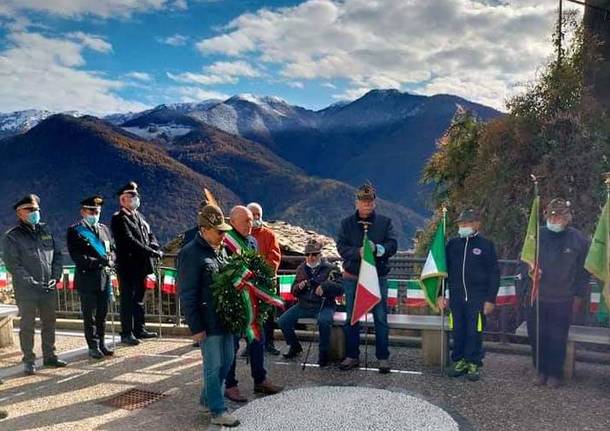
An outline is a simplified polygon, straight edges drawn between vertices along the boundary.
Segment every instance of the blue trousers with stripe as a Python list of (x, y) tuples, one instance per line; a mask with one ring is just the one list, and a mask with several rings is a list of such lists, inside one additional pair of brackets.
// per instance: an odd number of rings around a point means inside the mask
[(450, 301), (449, 305), (453, 321), (453, 328), (452, 332), (453, 340), (452, 361), (456, 362), (462, 359), (468, 362), (483, 366), (482, 360), (484, 356), (484, 352), (482, 343), (483, 339), (483, 331), (485, 323), (485, 318), (483, 312), (483, 300), (469, 300), (468, 302), (460, 299), (454, 301)]

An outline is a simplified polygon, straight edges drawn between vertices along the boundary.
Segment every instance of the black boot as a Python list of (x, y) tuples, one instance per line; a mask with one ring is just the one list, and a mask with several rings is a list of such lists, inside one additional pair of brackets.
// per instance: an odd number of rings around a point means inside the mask
[(318, 364), (320, 368), (326, 367), (330, 364), (328, 352), (324, 352), (320, 351), (319, 354), (319, 359)]
[(300, 344), (298, 343), (294, 345), (291, 345), (289, 351), (285, 354), (283, 354), (283, 357), (287, 359), (292, 359), (298, 356), (303, 350)]
[(99, 349), (105, 357), (106, 356), (110, 356), (114, 355), (114, 351), (106, 346), (105, 344), (100, 344)]
[(104, 356), (100, 349), (97, 347), (91, 347), (88, 349), (88, 353), (91, 358), (96, 359), (102, 359)]

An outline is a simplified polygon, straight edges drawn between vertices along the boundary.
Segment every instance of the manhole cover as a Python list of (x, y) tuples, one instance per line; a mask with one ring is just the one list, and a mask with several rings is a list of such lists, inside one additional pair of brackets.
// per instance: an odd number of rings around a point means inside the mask
[(153, 403), (168, 396), (164, 394), (135, 388), (126, 391), (101, 402), (100, 404), (112, 407), (128, 410), (134, 410), (144, 408)]
[(386, 390), (361, 387), (343, 387), (324, 386), (286, 391), (274, 396), (257, 399), (236, 410), (235, 414), (241, 422), (239, 431), (343, 431), (386, 430), (417, 431), (459, 431), (459, 425), (446, 411), (428, 402), (413, 396)]

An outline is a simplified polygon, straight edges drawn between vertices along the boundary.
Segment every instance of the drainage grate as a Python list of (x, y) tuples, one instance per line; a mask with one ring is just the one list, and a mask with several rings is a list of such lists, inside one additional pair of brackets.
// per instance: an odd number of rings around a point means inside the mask
[(135, 388), (126, 391), (103, 401), (100, 404), (107, 406), (129, 410), (134, 410), (144, 408), (159, 400), (168, 397), (164, 394)]

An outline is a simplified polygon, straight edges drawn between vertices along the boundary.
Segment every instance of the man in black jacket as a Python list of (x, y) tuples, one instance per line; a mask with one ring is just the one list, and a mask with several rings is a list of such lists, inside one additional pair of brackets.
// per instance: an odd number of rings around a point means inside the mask
[(113, 355), (113, 351), (105, 345), (105, 330), (108, 302), (112, 294), (111, 275), (115, 260), (114, 243), (108, 228), (99, 222), (103, 201), (102, 197), (97, 195), (84, 199), (81, 203), (81, 214), (82, 220), (67, 229), (67, 245), (70, 255), (76, 266), (75, 277), (75, 286), (80, 295), (85, 337), (89, 348), (89, 356), (95, 359)]
[(446, 246), (446, 255), (448, 272), (449, 300), (441, 296), (438, 302), (441, 310), (449, 306), (453, 333), (453, 343), (452, 360), (454, 364), (449, 372), (450, 376), (457, 377), (465, 374), (471, 382), (480, 379), (479, 367), (483, 365), (482, 361), (484, 354), (482, 343), (485, 317), (493, 311), (500, 282), (500, 273), (494, 244), (479, 233), (481, 219), (477, 211), (469, 208), (461, 213), (457, 221), (459, 237), (451, 239)]
[(226, 232), (231, 230), (231, 226), (225, 223), (222, 211), (215, 206), (209, 205), (199, 211), (198, 218), (199, 231), (195, 238), (183, 247), (177, 258), (178, 280), (180, 287), (180, 297), (185, 316), (194, 341), (200, 343), (203, 359), (203, 386), (200, 398), (200, 404), (211, 411), (213, 425), (232, 427), (239, 425), (239, 421), (233, 416), (227, 413), (222, 389), (225, 379), (233, 361), (234, 353), (234, 336), (223, 328), (213, 304), (213, 298), (211, 288), (213, 277), (227, 262), (227, 255), (222, 244)]
[(335, 298), (343, 293), (339, 268), (325, 260), (321, 255), (323, 244), (314, 238), (308, 240), (305, 246), (305, 261), (298, 266), (292, 288), (293, 294), (299, 301), (279, 317), (278, 324), (290, 349), (283, 356), (288, 359), (294, 358), (302, 352), (302, 348), (295, 334), (295, 327), (299, 318), (316, 318), (318, 322), (320, 338), (319, 343), (319, 367), (328, 366), (329, 358), (330, 338), (334, 312), (336, 308)]
[(42, 325), (41, 335), (43, 356), (43, 365), (63, 368), (67, 363), (58, 359), (55, 353), (55, 327), (56, 283), (62, 278), (62, 255), (53, 237), (45, 223), (40, 223), (40, 200), (37, 195), (29, 194), (14, 205), (19, 224), (8, 231), (4, 239), (4, 260), (8, 271), (12, 274), (16, 300), (21, 317), (19, 335), (25, 373), (31, 375), (35, 373), (34, 334), (36, 313), (39, 313)]
[(145, 292), (145, 280), (147, 275), (154, 273), (154, 260), (162, 257), (159, 245), (148, 224), (138, 209), (140, 205), (140, 197), (136, 182), (130, 182), (119, 190), (120, 210), (113, 215), (111, 223), (111, 229), (116, 245), (116, 264), (120, 293), (121, 335), (121, 341), (128, 345), (138, 345), (140, 339), (152, 338), (157, 337), (157, 333), (146, 331), (145, 326), (143, 300)]
[(342, 220), (336, 243), (338, 251), (344, 262), (343, 287), (346, 297), (346, 304), (347, 318), (345, 326), (346, 338), (346, 357), (340, 366), (343, 371), (359, 367), (359, 340), (360, 324), (350, 325), (351, 315), (353, 308), (359, 270), (361, 259), (364, 234), (364, 223), (368, 226), (368, 238), (372, 243), (375, 255), (375, 265), (378, 273), (381, 296), (381, 300), (372, 310), (374, 320), (376, 347), (376, 356), (379, 361), (379, 372), (385, 374), (390, 372), (388, 360), (389, 328), (387, 322), (387, 276), (389, 272), (388, 259), (397, 252), (397, 243), (392, 224), (391, 219), (375, 212), (375, 202), (376, 196), (374, 188), (368, 183), (360, 187), (356, 196), (356, 212), (350, 216)]
[[(560, 387), (566, 351), (567, 338), (572, 316), (572, 309), (575, 299), (582, 300), (586, 293), (590, 277), (584, 268), (584, 263), (589, 247), (589, 241), (581, 232), (569, 225), (572, 221), (571, 202), (556, 198), (549, 203), (545, 211), (546, 227), (540, 228), (539, 255), (540, 278), (539, 283), (539, 327), (540, 345), (538, 375), (533, 384), (540, 386), (546, 384), (553, 388)], [(528, 309), (528, 334), (532, 348), (533, 362), (536, 367), (536, 341), (537, 307), (535, 303)]]

